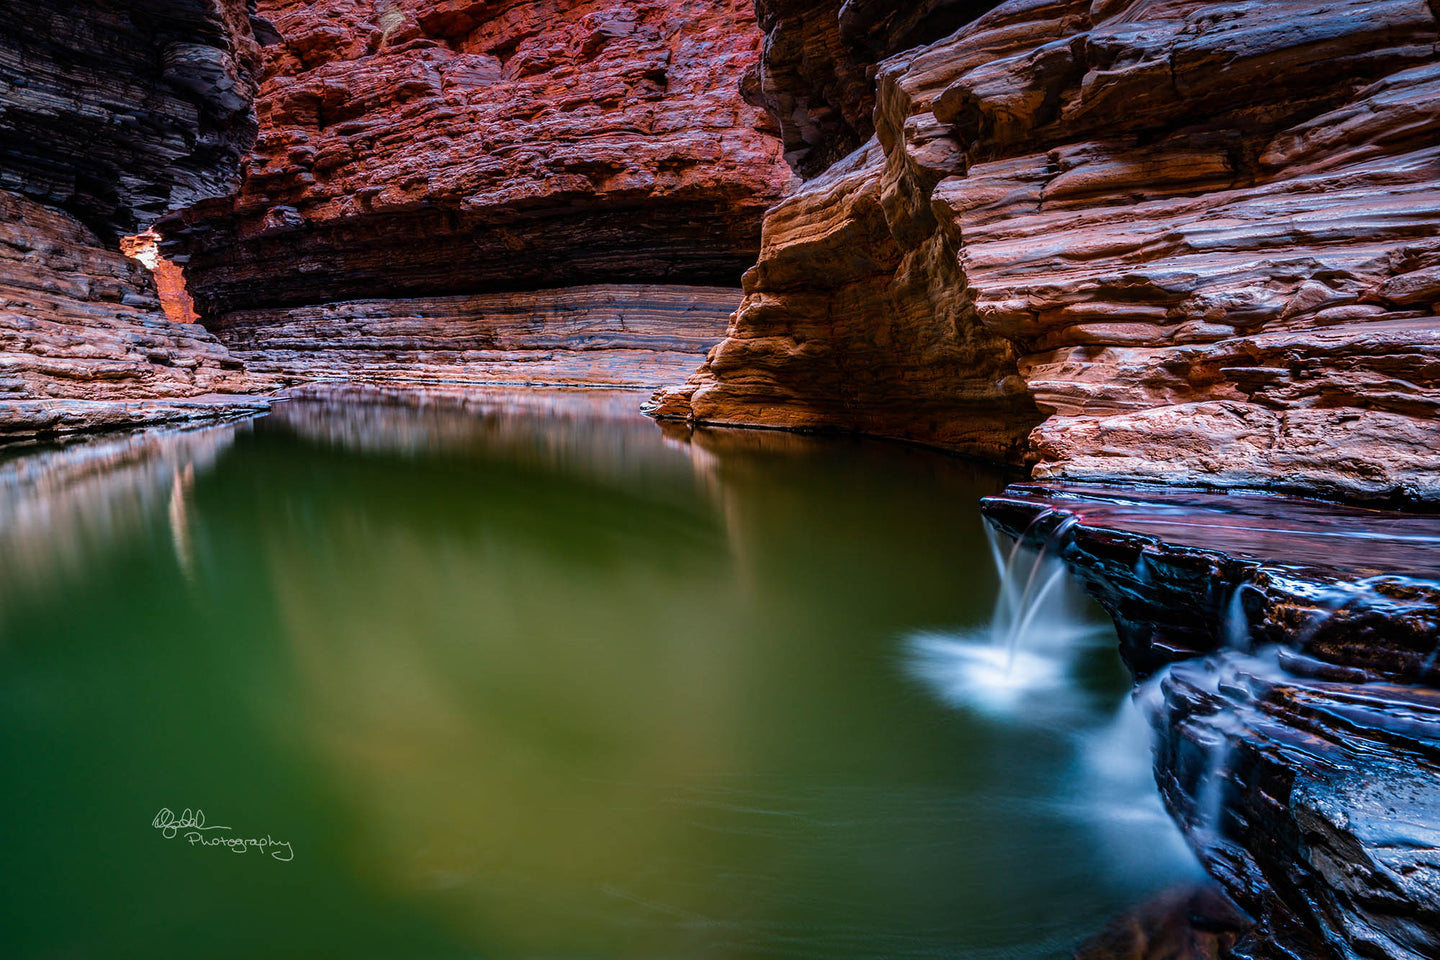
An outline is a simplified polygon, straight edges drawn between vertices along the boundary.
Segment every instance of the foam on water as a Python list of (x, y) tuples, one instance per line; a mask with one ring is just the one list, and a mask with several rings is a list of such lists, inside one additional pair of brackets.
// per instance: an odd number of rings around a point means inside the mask
[(1087, 709), (1089, 698), (1074, 679), (1076, 662), (1085, 649), (1114, 641), (1108, 625), (1087, 615), (1085, 598), (1054, 551), (1072, 524), (1063, 522), (1040, 551), (1016, 544), (1005, 552), (993, 531), (986, 528), (1001, 583), (992, 618), (982, 627), (949, 633), (925, 632), (912, 635), (907, 642), (907, 669), (950, 706), (973, 709), (993, 717), (1015, 721), (1050, 721)]
[(1065, 815), (1093, 830), (1115, 876), (1168, 878), (1203, 872), (1161, 801), (1152, 773), (1153, 743), (1146, 705), (1159, 695), (1158, 680), (1143, 684), (1117, 704), (1089, 688), (1080, 673), (1083, 660), (1116, 643), (1113, 629), (1090, 605), (1058, 554), (1074, 521), (1060, 524), (1038, 551), (1016, 543), (1007, 550), (992, 530), (987, 532), (1001, 584), (992, 618), (983, 626), (955, 632), (922, 632), (906, 639), (907, 671), (947, 705), (1005, 724), (1050, 727), (1058, 741), (1073, 750), (1072, 771), (1054, 799)]

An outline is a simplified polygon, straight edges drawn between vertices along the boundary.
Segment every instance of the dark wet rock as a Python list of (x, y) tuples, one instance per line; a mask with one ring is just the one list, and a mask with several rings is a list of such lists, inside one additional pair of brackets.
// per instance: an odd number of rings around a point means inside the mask
[(998, 529), (1059, 555), (1117, 623), (1123, 655), (1138, 677), (1151, 677), (1143, 697), (1157, 735), (1156, 778), (1168, 807), (1210, 873), (1258, 924), (1229, 950), (1234, 957), (1422, 960), (1440, 953), (1440, 517), (1334, 506), (1311, 501), (1193, 492), (1024, 484), (985, 502), (985, 514)]
[(1160, 730), (1157, 777), (1167, 803), (1207, 867), (1242, 907), (1261, 920), (1258, 928), (1236, 947), (1238, 956), (1375, 958), (1410, 960), (1440, 956), (1440, 693), (1432, 688), (1368, 682), (1338, 682), (1300, 677), (1269, 662), (1232, 653), (1173, 667), (1162, 681), (1155, 719)]
[(1112, 919), (1101, 932), (1074, 950), (1074, 960), (1218, 960), (1229, 955), (1230, 949), (1252, 925), (1248, 917), (1219, 890), (1212, 885), (1180, 887), (1166, 891), (1127, 913)]
[(1115, 620), (1127, 664), (1142, 678), (1173, 662), (1212, 652), (1239, 639), (1247, 649), (1276, 644), (1294, 646), (1325, 663), (1400, 682), (1440, 683), (1440, 515), (1397, 513), (1287, 498), (1072, 485), (1019, 484), (985, 503), (986, 517), (1004, 533), (1041, 544), (1055, 538), (1068, 565)]
[(748, 100), (766, 108), (781, 131), (788, 160), (802, 176), (814, 177), (865, 142), (875, 131), (875, 75), (879, 62), (906, 49), (940, 39), (999, 4), (994, 0), (757, 0), (756, 9), (765, 37), (762, 59), (746, 77), (744, 91)]
[(238, 173), (240, 157), (255, 137), (255, 119), (251, 106), (259, 55), (243, 0), (92, 0), (88, 3), (3, 1), (0, 11), (0, 188), (67, 211), (108, 240), (133, 232), (167, 211), (228, 190)]

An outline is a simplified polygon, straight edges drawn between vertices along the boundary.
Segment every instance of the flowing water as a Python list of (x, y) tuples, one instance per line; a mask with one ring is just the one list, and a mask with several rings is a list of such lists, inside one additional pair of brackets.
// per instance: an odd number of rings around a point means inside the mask
[(364, 958), (1061, 957), (1102, 923), (1194, 871), (1153, 795), (1146, 744), (1110, 634), (1047, 561), (988, 544), (976, 503), (1006, 478), (966, 462), (902, 446), (735, 432), (670, 435), (630, 412), (637, 397), (535, 396), (402, 406), (342, 399), (296, 401), (253, 423), (11, 453), (0, 464), (0, 853), (0, 955), (8, 957)]

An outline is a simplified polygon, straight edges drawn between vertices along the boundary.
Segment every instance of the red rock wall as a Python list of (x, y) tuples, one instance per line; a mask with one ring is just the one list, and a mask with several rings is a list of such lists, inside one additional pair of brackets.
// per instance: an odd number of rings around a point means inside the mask
[(167, 210), (228, 189), (256, 126), (250, 104), (258, 56), (245, 0), (100, 0), (84, 5), (55, 2), (0, 2), (0, 299), (0, 437), (161, 420), (188, 419), (254, 407), (249, 401), (193, 398), (261, 388), (202, 326), (164, 317), (151, 273), (121, 253), (119, 239)]
[(761, 39), (748, 0), (646, 0), (400, 0), (383, 2), (262, 0), (260, 7), (284, 39), (270, 47), (258, 104), (262, 131), (237, 198), (201, 205), (161, 230), (188, 259), (186, 273), (203, 315), (219, 319), (232, 310), (295, 307), (351, 299), (443, 296), (603, 282), (732, 284), (755, 258), (761, 212), (779, 198), (791, 177), (767, 118), (740, 98), (740, 79), (757, 61)]
[(685, 389), (661, 397), (661, 412), (705, 421), (862, 429), (981, 453), (1039, 457), (1038, 476), (1111, 477), (1297, 488), (1358, 497), (1440, 497), (1433, 451), (1439, 446), (1440, 277), (1440, 64), (1436, 12), (1423, 0), (1202, 3), (1195, 0), (1011, 0), (955, 34), (882, 63), (877, 77), (876, 139), (775, 208), (766, 220), (764, 247), (730, 336)]

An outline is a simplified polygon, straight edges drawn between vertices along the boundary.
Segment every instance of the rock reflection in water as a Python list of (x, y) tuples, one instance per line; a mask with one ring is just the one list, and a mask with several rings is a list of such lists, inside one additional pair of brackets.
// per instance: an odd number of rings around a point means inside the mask
[(0, 600), (52, 588), (64, 577), (83, 575), (92, 566), (110, 559), (109, 548), (132, 536), (158, 516), (166, 516), (178, 560), (184, 567), (193, 563), (187, 501), (196, 473), (205, 474), (250, 424), (242, 422), (187, 429), (157, 428), (75, 442), (49, 449), (28, 450), (0, 461)]
[[(16, 957), (144, 952), (155, 956), (848, 956), (1036, 958), (1061, 956), (1109, 916), (1177, 880), (1152, 864), (1127, 872), (1104, 837), (1077, 818), (1073, 798), (1097, 787), (1073, 741), (1035, 724), (968, 714), (925, 695), (903, 668), (902, 637), (985, 620), (996, 583), (975, 502), (1004, 478), (953, 458), (901, 446), (780, 435), (659, 429), (634, 412), (635, 394), (508, 398), (467, 392), (404, 397), (372, 392), (282, 403), (214, 460), (158, 473), (146, 519), (102, 551), (81, 552), (85, 570), (56, 595), (16, 597), (0, 627), (0, 761), (23, 788), (7, 795), (0, 836), (11, 870), (0, 876), (0, 921)], [(159, 808), (203, 807), (214, 822), (293, 843), (294, 860), (283, 864), (204, 852), (152, 837), (144, 828)], [(1113, 654), (1108, 664), (1084, 658), (1069, 680), (1103, 719), (1124, 696)], [(85, 824), (80, 832), (36, 830), (41, 823)], [(89, 905), (86, 924), (71, 923), (75, 901)], [(173, 539), (190, 544), (188, 578)]]

